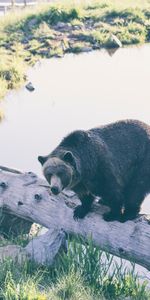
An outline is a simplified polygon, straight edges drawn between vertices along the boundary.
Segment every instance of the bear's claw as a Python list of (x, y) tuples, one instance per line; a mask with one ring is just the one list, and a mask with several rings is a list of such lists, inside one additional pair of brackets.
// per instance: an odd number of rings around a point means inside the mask
[(75, 209), (74, 211), (74, 215), (73, 216), (75, 220), (81, 219), (84, 218), (87, 213), (84, 209), (82, 205), (78, 205)]

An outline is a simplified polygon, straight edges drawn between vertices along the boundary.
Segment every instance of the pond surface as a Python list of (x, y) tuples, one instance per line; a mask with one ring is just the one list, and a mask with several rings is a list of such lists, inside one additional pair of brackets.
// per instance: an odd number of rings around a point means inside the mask
[[(29, 92), (26, 88), (10, 93), (3, 103), (6, 117), (4, 121), (0, 124), (1, 150), (0, 157), (0, 164), (16, 168), (27, 171), (32, 170), (41, 176), (41, 169), (37, 159), (38, 154), (47, 154), (53, 149), (66, 134), (75, 129), (87, 129), (95, 126), (112, 122), (120, 119), (133, 118), (142, 120), (150, 124), (150, 45), (145, 45), (141, 47), (132, 47), (119, 49), (113, 54), (104, 50), (92, 52), (87, 54), (71, 55), (67, 55), (61, 59), (44, 60), (28, 71), (28, 77), (35, 87), (35, 92)], [(146, 212), (150, 212), (150, 203), (147, 201)]]
[[(141, 47), (122, 48), (116, 51), (113, 55), (104, 50), (92, 52), (87, 54), (73, 55), (67, 55), (61, 59), (44, 60), (28, 71), (28, 77), (35, 87), (35, 92), (29, 92), (26, 88), (10, 93), (3, 103), (6, 118), (0, 125), (1, 148), (0, 155), (0, 164), (3, 165), (26, 171), (33, 171), (42, 177), (40, 165), (37, 160), (37, 156), (46, 154), (53, 150), (64, 136), (71, 131), (77, 129), (86, 129), (122, 119), (131, 118), (142, 120), (150, 124), (150, 45), (145, 45)], [(150, 213), (150, 197), (147, 197), (142, 212)]]

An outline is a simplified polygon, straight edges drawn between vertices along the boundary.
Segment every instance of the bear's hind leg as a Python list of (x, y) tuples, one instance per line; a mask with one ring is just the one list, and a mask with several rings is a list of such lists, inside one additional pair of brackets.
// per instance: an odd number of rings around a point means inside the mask
[[(134, 192), (131, 197), (133, 198), (129, 198), (127, 202), (125, 203), (124, 212), (122, 216), (122, 217), (121, 221), (124, 222), (128, 220), (132, 220), (137, 218), (139, 214), (141, 206), (142, 203), (145, 197), (145, 195), (144, 194), (138, 195), (137, 196)], [(135, 200), (135, 204), (134, 202)]]
[(150, 188), (150, 175), (145, 178), (142, 174), (139, 176), (134, 178), (131, 183), (130, 185), (125, 192), (124, 212), (124, 213), (122, 217), (122, 222), (126, 222), (125, 221), (134, 219), (138, 217), (140, 211), (141, 205), (147, 193), (149, 192)]
[(122, 209), (122, 202), (121, 204), (119, 200), (119, 202), (117, 201), (113, 201), (113, 205), (110, 205), (109, 203), (110, 210), (111, 208), (110, 212), (106, 213), (103, 215), (103, 219), (108, 222), (113, 221), (120, 221), (121, 217)]
[(110, 212), (104, 214), (103, 216), (104, 220), (108, 222), (111, 221), (120, 221), (122, 212), (122, 209), (124, 201), (124, 197), (121, 189), (119, 188), (121, 187), (116, 187), (116, 191), (114, 188), (114, 191), (108, 187), (107, 190), (103, 196), (104, 198), (104, 203), (106, 198), (108, 205), (110, 208)]

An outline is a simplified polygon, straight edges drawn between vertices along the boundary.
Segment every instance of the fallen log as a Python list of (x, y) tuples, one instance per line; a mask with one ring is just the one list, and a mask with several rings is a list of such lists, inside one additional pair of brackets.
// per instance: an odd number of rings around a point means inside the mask
[[(12, 215), (10, 219), (10, 213), (9, 215), (6, 211), (5, 213), (2, 207), (0, 210), (0, 232), (5, 238), (14, 237), (15, 237), (21, 234), (29, 233), (31, 226), (33, 223), (33, 222), (22, 220), (24, 219)], [(9, 168), (2, 166), (0, 166), (0, 170), (6, 171), (10, 173), (18, 174), (22, 174), (20, 171)], [(3, 185), (3, 183), (0, 184)]]
[(52, 230), (48, 230), (45, 234), (39, 236), (32, 239), (31, 240), (26, 247), (22, 247), (17, 245), (10, 244), (3, 246), (0, 247), (0, 262), (3, 262), (5, 259), (10, 258), (15, 262), (21, 264), (27, 260), (31, 260), (39, 264), (48, 266), (53, 264), (54, 260), (58, 254), (65, 251), (66, 253), (67, 248), (66, 239), (64, 231), (62, 230), (50, 229)]
[[(47, 262), (51, 263), (64, 242), (64, 232), (76, 235), (80, 235), (86, 238), (92, 237), (94, 244), (100, 247), (100, 249), (108, 252), (112, 254), (134, 262), (141, 265), (150, 270), (150, 222), (146, 216), (141, 216), (135, 220), (122, 223), (116, 221), (112, 222), (108, 222), (104, 221), (102, 215), (108, 208), (95, 203), (93, 206), (93, 210), (82, 220), (75, 221), (73, 218), (73, 208), (77, 205), (79, 201), (76, 195), (71, 192), (65, 192), (58, 196), (53, 196), (51, 193), (45, 180), (38, 178), (37, 175), (31, 172), (27, 173), (13, 173), (1, 169), (0, 176), (0, 208), (9, 214), (11, 220), (11, 214), (28, 221), (38, 223), (53, 231), (53, 235), (50, 231), (44, 237), (39, 239), (40, 246), (37, 246), (37, 240), (33, 239), (32, 244), (28, 245), (25, 250), (35, 260), (43, 263)], [(52, 251), (54, 255), (47, 257), (47, 255)], [(37, 248), (42, 253), (38, 255)], [(48, 251), (44, 251), (47, 247)], [(39, 255), (41, 257), (36, 259)]]

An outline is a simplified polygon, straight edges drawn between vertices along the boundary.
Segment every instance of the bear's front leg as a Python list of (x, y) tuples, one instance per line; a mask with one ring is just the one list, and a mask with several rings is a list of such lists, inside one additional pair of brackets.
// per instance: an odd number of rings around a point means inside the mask
[(88, 213), (89, 211), (90, 213), (91, 207), (91, 206), (94, 200), (94, 196), (93, 195), (89, 193), (90, 194), (85, 194), (84, 196), (79, 195), (78, 196), (81, 201), (82, 205), (78, 205), (75, 209), (74, 212), (74, 216), (73, 216), (75, 220), (84, 218)]
[(122, 220), (122, 216), (120, 211), (113, 211), (111, 210), (110, 212), (106, 213), (103, 215), (103, 219), (108, 222), (115, 221), (121, 221)]
[(109, 208), (110, 206), (110, 212), (108, 212), (103, 215), (103, 219), (108, 222), (113, 221), (121, 221), (122, 217), (122, 201), (113, 200), (113, 202), (110, 202)]

